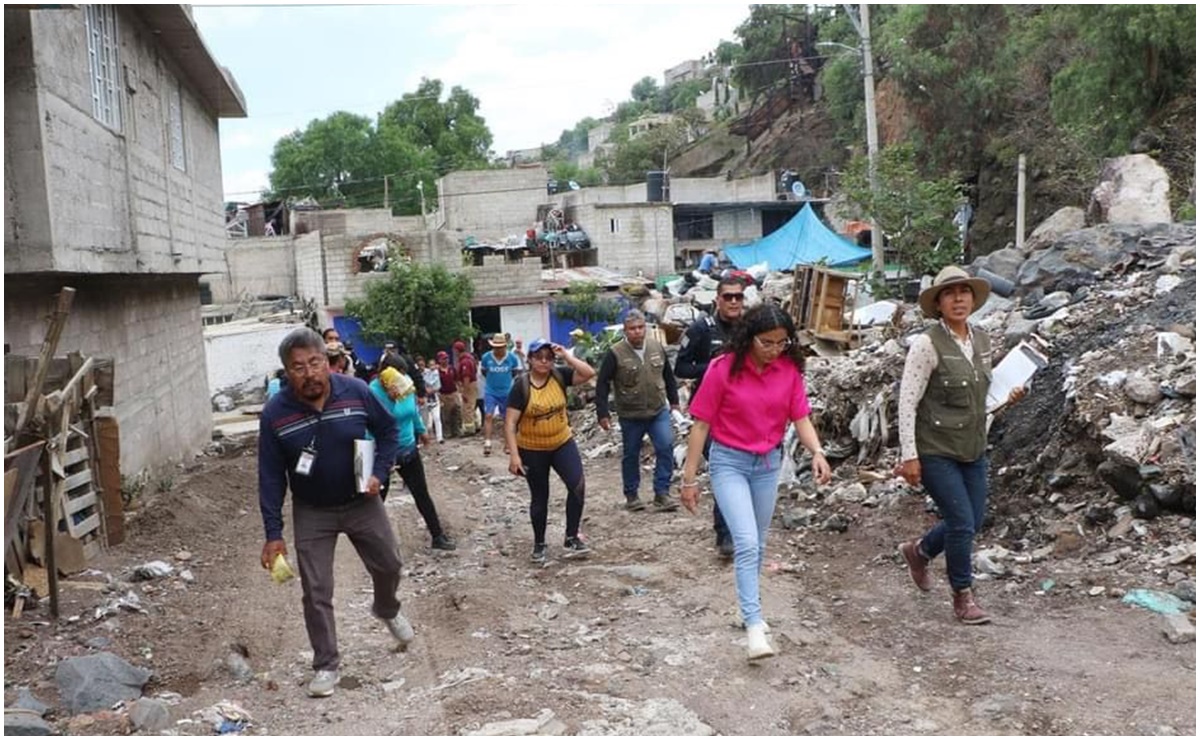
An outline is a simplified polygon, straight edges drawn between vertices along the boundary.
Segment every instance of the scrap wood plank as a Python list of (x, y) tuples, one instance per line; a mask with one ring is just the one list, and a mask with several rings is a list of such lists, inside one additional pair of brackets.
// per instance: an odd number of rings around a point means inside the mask
[(9, 547), (20, 526), (22, 516), (36, 483), (38, 463), (42, 458), (42, 454), (45, 443), (40, 441), (16, 450), (5, 456), (5, 468), (17, 471), (16, 489), (11, 500), (5, 499), (5, 550)]
[[(30, 411), (34, 406), (40, 395), (50, 363), (67, 320), (76, 291), (70, 287), (63, 287), (57, 297), (56, 305), (43, 345), (33, 382), (27, 386), (25, 399), (26, 407), (18, 419), (14, 436), (19, 435), (30, 419)], [(54, 606), (57, 607), (56, 598)]]

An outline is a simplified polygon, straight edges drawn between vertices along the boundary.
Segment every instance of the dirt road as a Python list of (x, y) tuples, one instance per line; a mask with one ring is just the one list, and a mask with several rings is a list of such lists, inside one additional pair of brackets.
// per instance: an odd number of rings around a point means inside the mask
[[(5, 693), (23, 685), (48, 704), (56, 703), (53, 661), (102, 647), (156, 673), (145, 694), (169, 691), (183, 695), (170, 712), (179, 721), (223, 699), (235, 702), (253, 715), (252, 734), (460, 734), (494, 722), (538, 718), (544, 732), (584, 734), (1195, 734), (1195, 644), (1171, 645), (1161, 635), (1159, 616), (1086, 591), (1095, 586), (1144, 587), (1145, 573), (1083, 572), (1075, 561), (1048, 560), (1028, 566), (1028, 577), (979, 583), (978, 594), (996, 621), (986, 628), (956, 625), (945, 593), (921, 594), (912, 587), (893, 547), (928, 521), (921, 497), (906, 492), (877, 508), (842, 505), (851, 526), (843, 533), (812, 528), (771, 530), (762, 599), (779, 657), (758, 666), (745, 664), (743, 632), (736, 627), (732, 570), (712, 549), (707, 496), (703, 515), (622, 511), (618, 458), (587, 460), (588, 496), (584, 532), (595, 551), (589, 561), (561, 561), (563, 491), (555, 487), (549, 536), (551, 560), (545, 568), (531, 564), (526, 489), (506, 473), (504, 456), (481, 457), (478, 442), (451, 441), (425, 454), (432, 490), (459, 548), (455, 553), (433, 552), (412, 500), (397, 487), (387, 506), (401, 537), (405, 568), (401, 599), (418, 635), (407, 654), (390, 653), (387, 632), (369, 614), (369, 582), (348, 541), (339, 545), (336, 607), (343, 660), (341, 689), (329, 700), (305, 696), (311, 657), (301, 618), (299, 584), (274, 585), (257, 563), (263, 535), (257, 504), (253, 444), (239, 457), (203, 458), (132, 520), (130, 539), (94, 564), (98, 571), (120, 577), (147, 560), (169, 560), (186, 550), (194, 583), (174, 577), (136, 585), (147, 611), (93, 619), (103, 575), (71, 579), (63, 587), (63, 622), (50, 626), (44, 607), (5, 623)], [(225, 664), (232, 644), (245, 646), (255, 678), (241, 684)], [(183, 723), (179, 734), (211, 734), (208, 725)], [(838, 478), (852, 480), (855, 472), (844, 466)]]

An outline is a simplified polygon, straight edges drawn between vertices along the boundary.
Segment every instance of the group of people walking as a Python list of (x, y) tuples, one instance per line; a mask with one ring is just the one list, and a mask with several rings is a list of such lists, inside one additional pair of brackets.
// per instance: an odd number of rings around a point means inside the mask
[[(832, 470), (811, 417), (803, 351), (791, 316), (771, 301), (745, 310), (745, 284), (734, 276), (720, 279), (714, 316), (701, 318), (687, 330), (674, 369), (662, 344), (648, 335), (645, 316), (633, 310), (624, 319), (624, 337), (602, 357), (599, 372), (561, 345), (541, 339), (530, 342), (526, 359), (514, 355), (508, 336), (496, 334), (478, 365), (482, 379), (483, 454), (491, 455), (495, 419), (503, 420), (502, 441), (511, 474), (524, 477), (529, 489), (533, 563), (546, 564), (551, 471), (564, 483), (567, 493), (562, 558), (586, 558), (592, 549), (580, 529), (586, 497), (585, 473), (568, 415), (569, 388), (595, 379), (598, 426), (611, 431), (615, 411), (623, 445), (621, 476), (626, 510), (646, 509), (639, 495), (641, 447), (648, 435), (656, 452), (650, 507), (667, 512), (679, 506), (669, 492), (674, 471), (672, 414), (681, 410), (677, 377), (697, 382), (688, 410), (693, 420), (681, 473), (679, 500), (690, 513), (698, 511), (701, 463), (707, 459), (717, 550), (732, 558), (738, 607), (747, 636), (747, 660), (756, 661), (774, 655), (758, 591), (782, 464), (783, 442), (789, 427), (811, 457), (812, 478), (818, 486), (831, 482)], [(294, 539), (302, 578), (305, 620), (314, 649), (313, 696), (332, 694), (339, 667), (332, 613), (332, 550), (339, 531), (348, 534), (374, 581), (374, 611), (402, 648), (414, 635), (394, 597), (400, 573), (394, 535), (381, 510), (393, 466), (414, 496), (436, 549), (456, 546), (442, 528), (428, 490), (417, 444), (431, 441), (417, 400), (437, 397), (444, 413), (448, 386), (461, 393), (460, 404), (474, 399), (444, 352), (416, 372), (424, 387), (419, 391), (400, 360), (390, 362), (368, 386), (339, 375), (321, 337), (304, 328), (291, 333), (279, 347), (287, 384), (264, 408), (260, 429), (260, 498), (266, 534), (263, 567), (285, 550), (281, 511), (285, 489), (293, 491)], [(972, 592), (971, 551), (987, 502), (986, 399), (993, 355), (986, 333), (971, 328), (967, 318), (987, 300), (988, 283), (948, 266), (919, 297), (922, 311), (937, 322), (913, 341), (905, 367), (900, 396), (901, 465), (895, 471), (912, 485), (923, 484), (942, 514), (942, 521), (922, 536), (899, 544), (898, 550), (917, 589), (933, 589), (930, 562), (944, 551), (954, 616), (965, 625), (990, 621)], [(377, 457), (366, 491), (357, 489), (350, 453), (355, 439), (374, 437)], [(1007, 400), (1015, 403), (1025, 392), (1018, 388)]]

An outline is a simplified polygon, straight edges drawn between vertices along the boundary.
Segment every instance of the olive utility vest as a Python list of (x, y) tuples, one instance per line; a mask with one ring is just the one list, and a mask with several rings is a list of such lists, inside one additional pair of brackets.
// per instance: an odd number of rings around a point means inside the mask
[(613, 380), (616, 412), (618, 416), (633, 419), (654, 417), (666, 404), (666, 386), (664, 378), (664, 368), (667, 362), (667, 356), (661, 345), (647, 336), (644, 343), (644, 362), (626, 339), (611, 348), (618, 364)]
[(965, 357), (960, 346), (940, 323), (925, 332), (931, 339), (938, 356), (938, 363), (931, 376), (925, 392), (918, 404), (915, 429), (918, 454), (943, 456), (966, 462), (975, 461), (983, 455), (986, 447), (986, 397), (992, 374), (990, 337), (983, 331), (975, 331), (973, 335), (974, 365)]

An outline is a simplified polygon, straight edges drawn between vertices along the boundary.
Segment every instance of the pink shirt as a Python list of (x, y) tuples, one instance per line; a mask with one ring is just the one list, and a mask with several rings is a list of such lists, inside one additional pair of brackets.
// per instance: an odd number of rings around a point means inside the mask
[(789, 358), (781, 356), (764, 367), (760, 375), (750, 357), (746, 356), (744, 367), (731, 382), (729, 371), (735, 355), (730, 353), (721, 355), (711, 362), (705, 373), (703, 381), (692, 399), (689, 409), (692, 416), (710, 424), (712, 438), (724, 445), (746, 452), (764, 454), (778, 445), (784, 437), (788, 423), (808, 416), (811, 411), (802, 374)]

